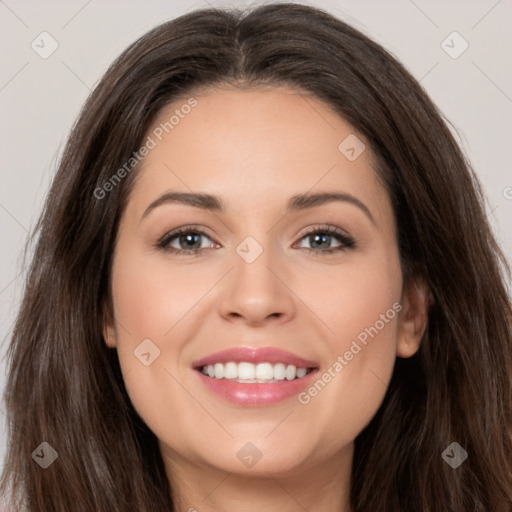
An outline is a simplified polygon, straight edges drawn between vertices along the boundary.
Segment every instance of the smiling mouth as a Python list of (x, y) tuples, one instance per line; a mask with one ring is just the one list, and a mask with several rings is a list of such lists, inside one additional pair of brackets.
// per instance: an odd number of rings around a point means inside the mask
[(297, 367), (291, 364), (263, 362), (256, 364), (244, 361), (238, 362), (231, 361), (226, 363), (218, 363), (200, 366), (196, 369), (206, 376), (213, 379), (220, 380), (230, 380), (234, 382), (247, 384), (256, 383), (260, 384), (275, 383), (286, 381), (300, 380), (316, 369), (312, 367)]

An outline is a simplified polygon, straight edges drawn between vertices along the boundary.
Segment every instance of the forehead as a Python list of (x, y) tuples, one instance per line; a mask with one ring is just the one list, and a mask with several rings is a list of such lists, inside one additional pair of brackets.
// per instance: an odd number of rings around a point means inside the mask
[[(190, 98), (185, 97), (170, 104), (160, 111), (146, 135), (152, 139), (154, 146), (144, 159), (138, 172), (133, 198), (140, 211), (157, 194), (170, 190), (178, 190), (210, 193), (225, 198), (225, 202), (235, 208), (259, 208), (287, 201), (291, 195), (313, 191), (337, 190), (356, 195), (362, 200), (373, 204), (373, 209), (390, 209), (389, 200), (373, 169), (371, 152), (363, 137), (328, 105), (310, 94), (285, 87), (255, 87), (248, 89), (208, 89)], [(346, 154), (347, 146), (355, 148), (357, 159), (350, 158), (354, 152)]]

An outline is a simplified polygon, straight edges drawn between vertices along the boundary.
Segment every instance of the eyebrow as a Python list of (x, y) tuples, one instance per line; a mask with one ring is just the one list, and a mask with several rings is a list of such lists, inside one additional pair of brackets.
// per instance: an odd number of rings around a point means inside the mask
[[(291, 197), (287, 204), (286, 213), (290, 213), (303, 210), (337, 201), (349, 203), (361, 209), (374, 225), (376, 224), (373, 216), (368, 208), (361, 200), (350, 194), (342, 192), (326, 192), (328, 193), (306, 194), (298, 194)], [(209, 211), (222, 213), (227, 210), (221, 198), (205, 193), (167, 192), (155, 200), (147, 207), (142, 216), (141, 220), (145, 218), (150, 212), (161, 205), (174, 203), (183, 204)]]

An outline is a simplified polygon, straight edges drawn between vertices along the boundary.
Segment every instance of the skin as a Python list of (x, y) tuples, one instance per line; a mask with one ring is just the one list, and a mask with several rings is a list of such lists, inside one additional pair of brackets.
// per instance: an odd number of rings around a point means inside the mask
[[(314, 510), (319, 512), (350, 511), (348, 503), (354, 440), (375, 414), (385, 395), (396, 357), (409, 357), (416, 352), (426, 325), (427, 289), (420, 281), (404, 287), (398, 253), (395, 221), (390, 200), (372, 168), (370, 146), (353, 162), (338, 150), (339, 143), (356, 131), (326, 104), (311, 96), (302, 96), (284, 86), (246, 89), (214, 88), (195, 96), (199, 104), (144, 158), (120, 224), (112, 271), (113, 315), (104, 325), (105, 343), (117, 349), (128, 393), (136, 410), (158, 438), (178, 511), (291, 511)], [(299, 403), (297, 396), (267, 407), (241, 407), (223, 400), (203, 386), (191, 362), (233, 346), (278, 347), (319, 363), (320, 375), (333, 365), (363, 330), (375, 324), (397, 302), (403, 307), (308, 404)], [(155, 247), (159, 238), (174, 229), (189, 224), (200, 226), (208, 234), (195, 245), (206, 248), (200, 255), (177, 255)], [(227, 205), (224, 214), (174, 202), (156, 207), (141, 220), (147, 206), (168, 191), (201, 192), (217, 195)], [(332, 202), (286, 215), (286, 203), (293, 194), (341, 191), (353, 195), (366, 205), (374, 222), (358, 207), (348, 202)], [(321, 248), (336, 248), (343, 244), (334, 236), (319, 248), (305, 232), (318, 226), (335, 226), (356, 239), (356, 246), (322, 256)], [(236, 253), (236, 247), (250, 235), (261, 245), (263, 253), (250, 265)], [(162, 352), (146, 367), (133, 354), (143, 339), (150, 339)], [(236, 453), (249, 441), (261, 452), (261, 458), (251, 469), (243, 465)], [(160, 113), (149, 133), (186, 101), (173, 103)], [(185, 250), (187, 245), (175, 237), (170, 246)]]

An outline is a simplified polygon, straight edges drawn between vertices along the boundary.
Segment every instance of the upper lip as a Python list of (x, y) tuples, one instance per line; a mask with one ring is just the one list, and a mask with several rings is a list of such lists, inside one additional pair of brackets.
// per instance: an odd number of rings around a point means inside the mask
[(240, 346), (214, 353), (192, 363), (194, 368), (199, 368), (217, 363), (238, 362), (249, 362), (255, 364), (267, 362), (274, 364), (277, 363), (282, 363), (302, 368), (315, 368), (319, 366), (316, 362), (304, 359), (288, 351), (272, 347), (265, 347), (257, 348)]

